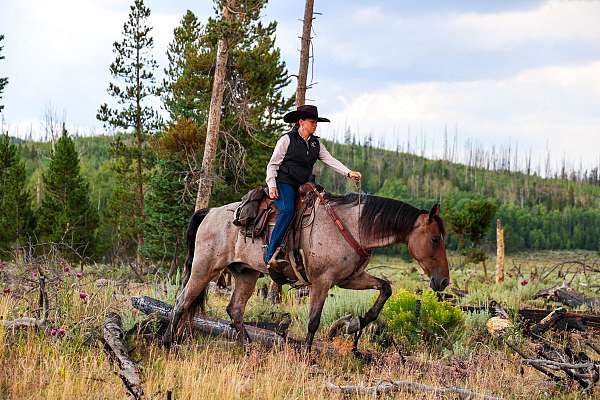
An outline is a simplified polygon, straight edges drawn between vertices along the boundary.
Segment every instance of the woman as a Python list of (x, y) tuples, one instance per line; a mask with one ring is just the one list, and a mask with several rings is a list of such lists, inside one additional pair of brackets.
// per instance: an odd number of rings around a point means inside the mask
[(264, 260), (268, 267), (276, 267), (288, 261), (277, 259), (276, 250), (280, 244), (286, 231), (294, 216), (297, 190), (300, 186), (310, 180), (315, 162), (319, 159), (337, 172), (357, 181), (361, 180), (361, 173), (357, 171), (352, 171), (332, 156), (314, 134), (318, 122), (331, 122), (326, 118), (319, 117), (317, 107), (313, 105), (298, 106), (297, 110), (287, 113), (283, 118), (285, 122), (295, 124), (293, 128), (279, 139), (267, 166), (266, 179), (269, 189), (269, 198), (274, 199), (279, 211)]

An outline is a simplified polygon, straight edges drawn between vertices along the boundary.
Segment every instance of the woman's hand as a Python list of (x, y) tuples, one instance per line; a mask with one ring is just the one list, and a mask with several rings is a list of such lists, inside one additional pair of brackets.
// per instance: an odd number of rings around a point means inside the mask
[(278, 199), (278, 192), (277, 187), (270, 187), (269, 190), (269, 197), (272, 199)]
[(361, 182), (360, 181), (362, 177), (361, 173), (357, 171), (351, 171), (348, 173), (348, 177), (352, 179), (357, 182)]

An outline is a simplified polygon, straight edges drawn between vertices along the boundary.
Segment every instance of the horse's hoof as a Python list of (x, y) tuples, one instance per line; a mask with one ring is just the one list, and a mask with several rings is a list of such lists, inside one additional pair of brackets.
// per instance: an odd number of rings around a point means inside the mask
[(345, 315), (333, 323), (330, 328), (328, 334), (329, 339), (330, 339), (341, 334), (352, 334), (358, 332), (360, 329), (360, 319), (351, 315)]

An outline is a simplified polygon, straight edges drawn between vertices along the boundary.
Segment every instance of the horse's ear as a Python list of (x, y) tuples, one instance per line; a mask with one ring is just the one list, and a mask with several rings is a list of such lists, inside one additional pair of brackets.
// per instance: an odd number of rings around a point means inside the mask
[(434, 217), (435, 215), (439, 215), (440, 211), (440, 205), (438, 204), (434, 204), (430, 210), (429, 213), (429, 223), (433, 222)]

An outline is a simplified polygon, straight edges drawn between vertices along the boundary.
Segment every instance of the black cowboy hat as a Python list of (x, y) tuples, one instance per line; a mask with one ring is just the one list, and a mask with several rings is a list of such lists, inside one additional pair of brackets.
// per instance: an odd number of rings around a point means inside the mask
[(298, 106), (296, 110), (286, 113), (283, 118), (285, 123), (294, 123), (301, 119), (314, 119), (320, 122), (330, 122), (328, 118), (319, 117), (317, 107), (313, 105), (301, 105), (303, 106)]

